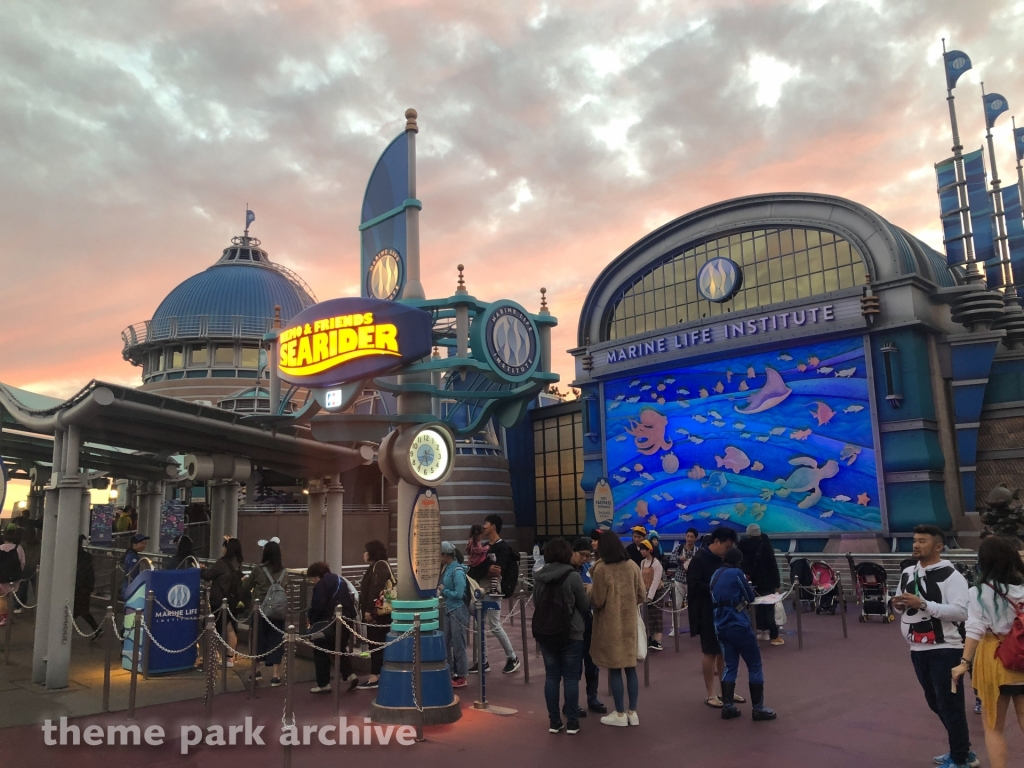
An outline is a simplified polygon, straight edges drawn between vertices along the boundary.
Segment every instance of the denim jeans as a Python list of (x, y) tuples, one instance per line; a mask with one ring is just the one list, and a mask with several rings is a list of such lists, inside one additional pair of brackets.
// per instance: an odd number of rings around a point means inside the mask
[(622, 677), (620, 671), (625, 673), (626, 683), (626, 688), (628, 692), (629, 711), (636, 711), (638, 702), (639, 685), (636, 667), (629, 667), (622, 670), (616, 669), (609, 669), (610, 682), (616, 713), (626, 713)]
[(725, 670), (722, 676), (722, 681), (735, 683), (737, 677), (740, 657), (747, 665), (749, 682), (753, 684), (764, 684), (761, 656), (754, 631), (748, 627), (732, 626), (717, 634), (723, 652), (725, 664)]
[(951, 691), (951, 669), (959, 665), (963, 650), (955, 648), (938, 648), (931, 650), (911, 652), (912, 661), (919, 681), (924, 691), (926, 700), (931, 710), (938, 715), (948, 734), (949, 746), (952, 761), (958, 765), (966, 764), (970, 745), (969, 729), (965, 709), (963, 677), (959, 682), (955, 693)]
[(466, 628), (469, 624), (469, 610), (465, 603), (460, 603), (458, 607), (448, 613), (444, 626), (444, 636), (449, 667), (453, 676), (458, 677), (466, 677), (468, 673), (468, 664), (466, 646)]
[[(334, 622), (330, 622), (325, 629), (325, 637), (314, 642), (313, 657), (317, 687), (324, 687), (330, 684), (333, 665), (334, 656), (317, 648), (322, 648), (333, 652), (335, 645), (335, 631)], [(351, 657), (341, 655), (339, 667), (340, 680), (335, 681), (335, 685), (339, 685), (352, 674)], [(341, 625), (342, 641), (341, 646), (343, 650), (348, 648), (350, 634), (348, 628)], [(274, 645), (280, 642), (280, 634)], [(275, 634), (274, 630), (269, 630)]]
[(584, 615), (585, 625), (582, 656), (584, 676), (586, 687), (586, 694), (588, 703), (598, 698), (600, 674), (599, 669), (593, 661), (590, 653), (593, 627), (593, 614), (588, 610)]
[(544, 661), (546, 676), (544, 690), (546, 704), (550, 722), (562, 721), (559, 706), (560, 698), (560, 684), (564, 681), (565, 712), (579, 712), (579, 686), (583, 640), (566, 640), (559, 643), (539, 643)]

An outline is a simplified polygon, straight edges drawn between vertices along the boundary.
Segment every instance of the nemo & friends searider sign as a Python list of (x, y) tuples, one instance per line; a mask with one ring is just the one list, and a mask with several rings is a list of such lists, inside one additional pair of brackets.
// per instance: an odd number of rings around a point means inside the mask
[(279, 333), (278, 369), (282, 380), (304, 387), (327, 387), (384, 374), (428, 356), (431, 351), (432, 316), (428, 312), (396, 302), (364, 298), (340, 298), (322, 302), (301, 312)]

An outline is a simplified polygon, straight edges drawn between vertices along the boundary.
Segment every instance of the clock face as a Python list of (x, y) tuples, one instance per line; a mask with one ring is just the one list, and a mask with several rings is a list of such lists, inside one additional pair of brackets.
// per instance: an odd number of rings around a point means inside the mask
[(409, 458), (411, 467), (414, 473), (425, 482), (433, 482), (444, 476), (448, 469), (450, 460), (448, 445), (443, 436), (437, 431), (433, 429), (424, 429), (414, 439), (409, 450)]

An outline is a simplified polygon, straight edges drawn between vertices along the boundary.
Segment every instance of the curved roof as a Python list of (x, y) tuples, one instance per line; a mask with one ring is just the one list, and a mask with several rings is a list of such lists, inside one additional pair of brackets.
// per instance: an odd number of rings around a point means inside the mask
[(678, 253), (690, 244), (724, 234), (768, 226), (808, 227), (832, 232), (848, 240), (864, 258), (872, 282), (876, 283), (914, 275), (943, 287), (955, 286), (960, 278), (949, 270), (942, 255), (909, 233), (891, 224), (869, 208), (841, 197), (809, 193), (770, 193), (732, 199), (699, 209), (669, 222), (630, 246), (602, 271), (589, 291), (581, 312), (578, 333), (578, 345), (601, 340), (601, 327), (606, 312), (622, 287), (632, 283), (646, 268)]
[(222, 316), (239, 316), (255, 318), (273, 318), (275, 305), (280, 305), (282, 319), (287, 320), (314, 303), (313, 299), (286, 275), (269, 266), (221, 262), (186, 280), (172, 290), (160, 304), (153, 315), (153, 323), (173, 317)]

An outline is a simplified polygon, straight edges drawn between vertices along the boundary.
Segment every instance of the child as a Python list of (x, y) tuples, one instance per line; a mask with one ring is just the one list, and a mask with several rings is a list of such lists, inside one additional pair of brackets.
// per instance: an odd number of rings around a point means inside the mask
[(477, 566), (484, 561), (487, 557), (489, 549), (489, 544), (480, 540), (482, 533), (482, 525), (472, 525), (470, 531), (470, 536), (466, 548), (466, 565), (470, 568)]

